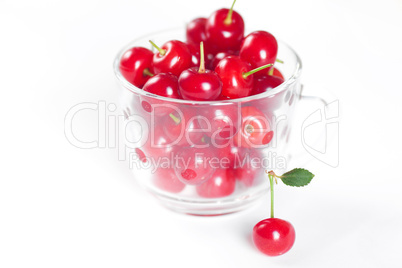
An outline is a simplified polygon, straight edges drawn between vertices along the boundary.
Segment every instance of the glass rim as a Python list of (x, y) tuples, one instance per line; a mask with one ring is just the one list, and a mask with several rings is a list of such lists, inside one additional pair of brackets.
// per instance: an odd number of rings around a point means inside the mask
[(284, 42), (277, 38), (278, 43), (278, 47), (284, 46), (295, 56), (296, 60), (295, 68), (291, 76), (278, 86), (268, 91), (255, 95), (240, 98), (224, 100), (202, 101), (189, 100), (179, 99), (170, 98), (161, 96), (144, 91), (127, 81), (125, 77), (121, 74), (119, 66), (122, 55), (129, 49), (137, 42), (143, 39), (149, 39), (156, 35), (163, 34), (170, 32), (174, 32), (183, 31), (183, 28), (174, 28), (171, 29), (159, 31), (149, 34), (144, 35), (133, 40), (121, 49), (120, 50), (115, 58), (113, 65), (114, 72), (117, 79), (122, 86), (134, 93), (147, 97), (174, 103), (198, 105), (205, 104), (211, 105), (215, 105), (233, 103), (246, 102), (266, 98), (279, 93), (283, 91), (290, 85), (294, 83), (299, 77), (301, 73), (302, 69), (302, 64), (301, 60), (299, 56), (294, 50), (294, 49)]

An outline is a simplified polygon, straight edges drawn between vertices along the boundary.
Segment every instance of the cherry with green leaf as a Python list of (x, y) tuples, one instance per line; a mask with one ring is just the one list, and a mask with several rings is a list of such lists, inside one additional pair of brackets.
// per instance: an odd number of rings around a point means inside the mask
[(276, 175), (273, 171), (266, 172), (268, 175), (270, 183), (271, 201), (271, 213), (270, 218), (262, 220), (255, 225), (253, 229), (253, 241), (257, 248), (263, 253), (269, 256), (279, 256), (289, 251), (293, 246), (295, 239), (295, 230), (292, 224), (287, 221), (274, 217), (274, 179), (277, 183), (277, 178), (281, 179), (284, 184), (289, 186), (300, 187), (306, 186), (313, 179), (314, 175), (306, 169), (297, 168), (285, 173), (281, 176)]

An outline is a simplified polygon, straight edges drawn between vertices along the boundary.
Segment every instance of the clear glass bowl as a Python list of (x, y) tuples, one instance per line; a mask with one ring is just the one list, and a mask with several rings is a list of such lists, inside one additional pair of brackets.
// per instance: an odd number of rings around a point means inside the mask
[[(131, 84), (123, 77), (119, 70), (119, 64), (121, 57), (126, 50), (134, 46), (150, 47), (148, 39), (160, 44), (172, 39), (185, 40), (185, 33), (183, 29), (166, 31), (137, 39), (129, 44), (119, 52), (114, 62), (114, 71), (119, 84), (120, 105), (126, 119), (125, 132), (126, 145), (130, 152), (130, 167), (137, 181), (160, 200), (161, 204), (175, 211), (196, 215), (219, 215), (239, 211), (249, 206), (270, 189), (265, 170), (274, 170), (279, 173), (286, 171), (289, 152), (288, 147), (292, 123), (292, 117), (296, 104), (300, 100), (301, 87), (300, 82), (301, 62), (297, 54), (286, 44), (279, 41), (278, 57), (285, 62), (276, 66), (286, 79), (283, 84), (267, 92), (249, 97), (231, 100), (200, 102), (165, 98), (145, 92)], [(230, 130), (227, 135), (220, 135), (219, 123), (228, 124), (227, 117), (218, 117), (221, 111), (230, 115)], [(262, 127), (257, 129), (253, 115), (250, 121), (244, 122), (246, 113), (255, 113), (256, 109), (260, 111), (256, 122), (262, 123)], [(191, 166), (196, 158), (205, 168)], [(200, 127), (205, 130), (211, 125), (211, 131), (199, 132)], [(203, 157), (197, 156), (189, 152), (200, 153)], [(190, 158), (190, 167), (185, 164)], [(212, 158), (217, 158), (212, 166)], [(249, 137), (250, 132), (257, 135)], [(201, 179), (191, 180), (194, 176)], [(202, 150), (197, 147), (207, 147)], [(177, 124), (178, 117), (181, 121)], [(247, 144), (251, 140), (253, 144)]]

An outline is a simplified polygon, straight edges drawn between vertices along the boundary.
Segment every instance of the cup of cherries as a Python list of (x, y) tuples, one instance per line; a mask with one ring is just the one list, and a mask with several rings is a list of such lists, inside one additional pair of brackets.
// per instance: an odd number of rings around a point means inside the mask
[(262, 29), (245, 34), (244, 19), (233, 7), (216, 10), (207, 18), (197, 18), (188, 23), (185, 29), (166, 31), (135, 40), (123, 49), (116, 57), (114, 68), (120, 87), (121, 106), (126, 120), (125, 134), (131, 168), (137, 180), (150, 191), (166, 206), (176, 211), (198, 215), (219, 215), (238, 211), (249, 206), (269, 189), (264, 170), (271, 169), (284, 173), (286, 167), (293, 109), (299, 98), (301, 88), (300, 83), (301, 62), (298, 56), (288, 45), (279, 41), (270, 33)]

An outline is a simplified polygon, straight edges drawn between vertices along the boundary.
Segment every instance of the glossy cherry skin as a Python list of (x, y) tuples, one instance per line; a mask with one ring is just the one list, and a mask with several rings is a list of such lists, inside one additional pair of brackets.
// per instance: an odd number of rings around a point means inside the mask
[(186, 39), (187, 43), (192, 44), (198, 46), (200, 45), (200, 42), (205, 42), (206, 40), (206, 35), (205, 28), (207, 20), (206, 18), (196, 18), (187, 24), (186, 31)]
[(281, 78), (276, 76), (267, 75), (266, 75), (254, 78), (253, 88), (251, 92), (251, 95), (256, 95), (265, 92), (269, 91), (283, 83), (285, 81)]
[(215, 166), (211, 162), (212, 158), (215, 157), (214, 152), (211, 148), (180, 147), (181, 151), (177, 155), (175, 158), (174, 168), (179, 180), (188, 185), (199, 185), (206, 182), (212, 175), (215, 170)]
[(248, 63), (242, 60), (237, 56), (228, 56), (221, 60), (215, 69), (215, 71), (221, 79), (222, 83), (222, 95), (232, 99), (245, 97), (250, 95), (252, 89), (253, 83), (253, 73), (245, 78), (244, 79), (243, 74), (249, 72), (251, 69), (251, 65)]
[(160, 73), (150, 78), (145, 85), (144, 84), (143, 90), (150, 93), (164, 97), (172, 98), (177, 99), (181, 99), (180, 93), (179, 90), (178, 80), (177, 76), (174, 75), (170, 73)]
[[(144, 86), (143, 90), (150, 93), (164, 97), (176, 99), (181, 99), (178, 83), (178, 79), (175, 75), (168, 73), (160, 73), (150, 78)], [(144, 111), (150, 113), (154, 111), (156, 116), (165, 116), (174, 111), (174, 108), (172, 108), (173, 104), (162, 100), (158, 100), (153, 98), (143, 96), (145, 97), (141, 97), (141, 105)]]
[(213, 71), (206, 69), (204, 73), (199, 73), (198, 67), (192, 67), (182, 72), (179, 78), (179, 85), (180, 93), (183, 99), (190, 100), (205, 101), (217, 99), (221, 93), (222, 89), (222, 83), (220, 79), (217, 74)]
[(215, 70), (216, 67), (222, 59), (228, 56), (234, 55), (233, 54), (226, 52), (220, 52), (216, 54), (208, 67), (210, 68), (208, 69)]
[(156, 74), (161, 73), (171, 73), (177, 76), (179, 76), (182, 71), (190, 67), (192, 63), (192, 56), (188, 47), (185, 43), (177, 40), (173, 40), (168, 42), (167, 42), (161, 46), (161, 50), (162, 49), (166, 51), (164, 55), (161, 55), (158, 50), (153, 56), (153, 69)]
[(196, 67), (200, 65), (200, 50), (199, 45), (190, 44), (188, 43), (187, 45), (191, 54), (192, 60), (191, 68), (192, 67)]
[(234, 177), (229, 176), (226, 169), (219, 168), (215, 170), (215, 171), (209, 180), (202, 184), (197, 186), (196, 189), (197, 193), (202, 197), (209, 198), (216, 198), (223, 197), (231, 195), (234, 191), (236, 182)]
[(254, 226), (253, 231), (253, 239), (254, 243), (259, 250), (263, 253), (269, 256), (277, 256), (281, 255), (285, 253), (291, 249), (295, 241), (295, 230), (293, 226), (287, 221), (277, 218), (269, 218), (261, 221)]
[(274, 133), (271, 129), (270, 122), (264, 114), (260, 110), (253, 106), (246, 106), (241, 108), (242, 121), (242, 125), (235, 138), (235, 142), (236, 146), (240, 146), (248, 148), (261, 148), (267, 146), (271, 141), (273, 137)]
[(185, 187), (185, 184), (180, 181), (177, 177), (173, 168), (163, 168), (159, 167), (154, 174), (154, 183), (159, 189), (167, 191), (173, 193), (178, 193), (182, 191)]
[[(254, 69), (267, 64), (274, 64), (275, 62), (278, 50), (278, 45), (275, 37), (271, 34), (265, 31), (256, 31), (251, 33), (243, 39), (240, 50), (240, 58), (249, 63), (250, 63), (252, 68)], [(254, 74), (257, 75), (262, 74), (266, 74), (266, 70), (262, 70)]]
[(151, 50), (141, 47), (133, 47), (125, 52), (122, 57), (120, 61), (119, 69), (122, 74), (127, 80), (127, 81), (131, 83), (138, 88), (142, 88), (147, 81), (151, 76), (144, 74), (144, 70), (148, 68), (148, 71), (152, 72), (152, 65), (153, 53)]
[(228, 14), (229, 10), (225, 8), (215, 11), (207, 20), (205, 28), (207, 41), (211, 48), (216, 52), (227, 52), (229, 49), (234, 51), (239, 50), (242, 40), (244, 36), (244, 22), (241, 16), (235, 11), (233, 11), (232, 16), (232, 20), (230, 24), (225, 24), (225, 20)]

